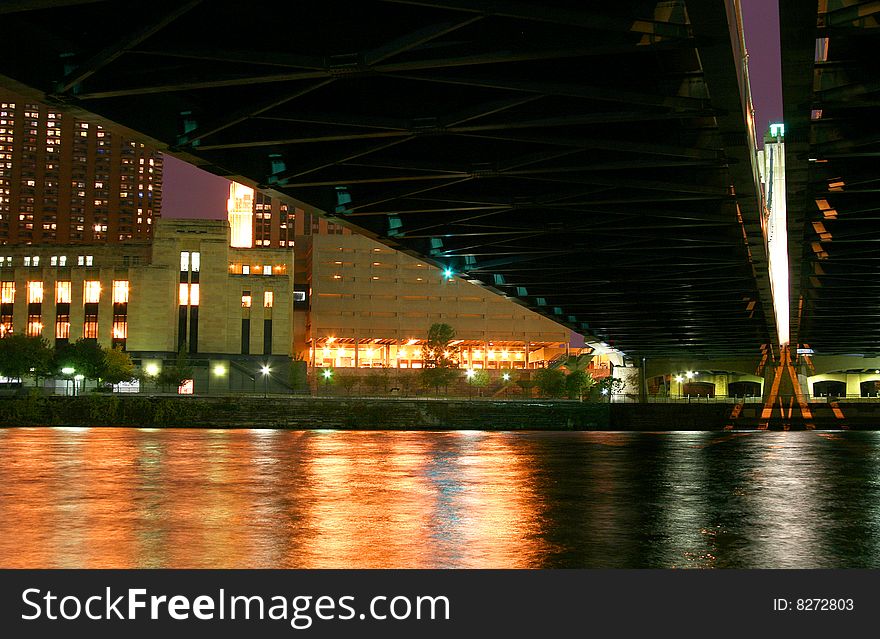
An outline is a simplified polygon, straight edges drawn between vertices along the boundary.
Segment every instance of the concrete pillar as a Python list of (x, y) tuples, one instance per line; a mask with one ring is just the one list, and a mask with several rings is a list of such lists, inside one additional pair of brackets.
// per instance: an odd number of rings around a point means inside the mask
[(640, 384), (639, 393), (639, 401), (642, 403), (647, 403), (648, 399), (647, 388), (646, 361), (645, 356), (641, 360), (641, 365), (639, 373), (639, 380)]
[(861, 380), (861, 374), (852, 374), (848, 373), (846, 376), (846, 396), (860, 396), (861, 392), (860, 384)]

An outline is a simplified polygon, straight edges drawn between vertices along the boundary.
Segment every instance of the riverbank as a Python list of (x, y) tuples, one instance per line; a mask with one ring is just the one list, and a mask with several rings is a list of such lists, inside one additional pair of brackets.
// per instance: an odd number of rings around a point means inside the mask
[[(388, 430), (533, 430), (710, 431), (759, 428), (759, 404), (741, 410), (738, 419), (731, 420), (733, 403), (651, 404), (592, 403), (563, 400), (484, 400), (417, 398), (313, 397), (307, 396), (279, 397), (237, 396), (225, 397), (118, 395), (93, 394), (74, 397), (36, 395), (0, 398), (0, 426), (132, 426), (165, 427)], [(839, 402), (835, 412), (825, 404), (814, 409), (814, 426), (821, 429), (877, 429), (880, 425), (880, 405)], [(804, 425), (792, 424), (794, 430)]]

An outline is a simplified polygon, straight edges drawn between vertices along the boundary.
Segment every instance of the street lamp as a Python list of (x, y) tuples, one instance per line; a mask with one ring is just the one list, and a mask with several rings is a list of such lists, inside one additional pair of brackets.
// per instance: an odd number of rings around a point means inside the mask
[(261, 367), (261, 372), (263, 376), (264, 380), (264, 397), (268, 397), (268, 380), (271, 370), (268, 364), (266, 364)]
[(682, 383), (684, 378), (680, 374), (675, 376), (675, 380), (679, 385), (679, 398), (681, 398), (682, 394)]
[(327, 368), (323, 370), (322, 374), (325, 384), (325, 392), (329, 392), (329, 386), (333, 373), (332, 369)]
[(82, 383), (84, 379), (84, 375), (80, 374), (78, 374), (74, 376), (74, 391), (73, 393), (75, 397), (77, 393), (77, 382)]

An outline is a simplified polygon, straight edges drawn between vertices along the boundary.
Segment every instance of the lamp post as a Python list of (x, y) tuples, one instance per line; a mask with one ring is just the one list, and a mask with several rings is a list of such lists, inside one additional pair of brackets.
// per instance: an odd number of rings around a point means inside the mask
[(84, 379), (84, 375), (80, 374), (78, 374), (74, 376), (73, 396), (77, 396), (77, 382), (82, 383)]
[(680, 399), (682, 396), (682, 383), (684, 378), (680, 374), (675, 376), (675, 381), (679, 384), (678, 388), (679, 392), (678, 395)]
[(261, 372), (263, 376), (264, 382), (264, 398), (268, 398), (268, 380), (271, 370), (268, 364), (266, 364), (261, 367)]
[(322, 375), (324, 379), (325, 385), (325, 392), (329, 392), (329, 386), (333, 373), (332, 369), (327, 368), (323, 370)]

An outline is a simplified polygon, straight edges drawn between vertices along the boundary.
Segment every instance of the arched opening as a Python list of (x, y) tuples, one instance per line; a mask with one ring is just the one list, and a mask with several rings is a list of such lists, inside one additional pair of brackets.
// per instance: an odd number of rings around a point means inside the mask
[(708, 382), (692, 382), (684, 383), (682, 390), (682, 396), (701, 397), (715, 397), (715, 384)]
[(761, 385), (759, 382), (751, 381), (740, 381), (736, 382), (731, 382), (728, 386), (728, 395), (735, 397), (757, 397), (761, 395)]
[(813, 395), (817, 397), (838, 397), (845, 396), (846, 392), (846, 385), (844, 382), (832, 380), (825, 380), (813, 383)]
[(868, 381), (864, 381), (860, 383), (860, 393), (861, 397), (880, 397), (880, 380), (870, 380)]

